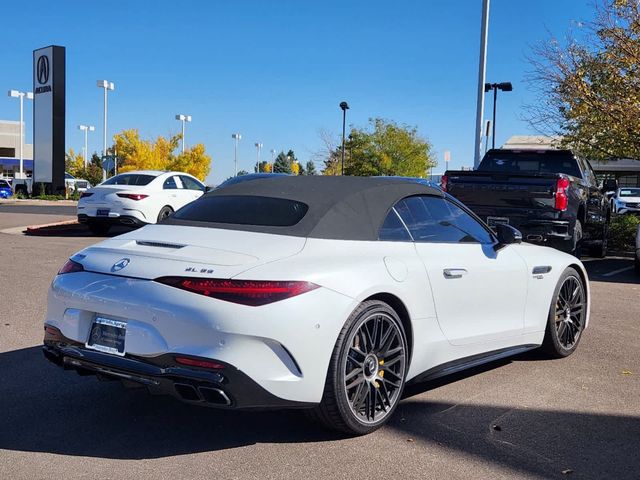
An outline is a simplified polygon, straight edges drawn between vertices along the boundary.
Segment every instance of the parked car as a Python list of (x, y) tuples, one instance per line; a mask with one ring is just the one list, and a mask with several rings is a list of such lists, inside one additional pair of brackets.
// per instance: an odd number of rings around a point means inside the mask
[(112, 225), (119, 224), (140, 226), (161, 221), (177, 210), (200, 197), (208, 188), (193, 176), (180, 172), (154, 171), (134, 171), (120, 174), (112, 177), (99, 185), (91, 188), (81, 194), (77, 209), (78, 222), (87, 224), (94, 234), (106, 234)]
[(443, 188), (465, 204), (492, 227), (500, 223), (509, 224), (520, 230), (527, 242), (551, 246), (577, 256), (581, 254), (583, 246), (590, 248), (592, 256), (605, 257), (607, 252), (610, 206), (589, 162), (567, 150), (546, 150), (538, 151), (494, 149), (487, 152), (476, 171), (448, 171), (442, 179)]
[(84, 192), (91, 188), (91, 184), (87, 180), (83, 179), (78, 179), (69, 173), (65, 171), (65, 186), (69, 189), (80, 192)]
[(630, 213), (640, 213), (640, 187), (623, 187), (617, 189), (617, 190), (611, 199), (611, 205), (612, 211), (619, 214)]
[(0, 198), (5, 198), (5, 199), (10, 197), (13, 195), (13, 191), (10, 184), (7, 180), (1, 180), (0, 178)]
[(522, 243), (520, 233), (510, 225), (498, 224), (495, 234), (463, 204), (436, 188), (405, 179), (319, 176), (286, 176), (245, 182), (209, 192), (162, 222), (107, 240), (76, 253), (64, 264), (50, 287), (45, 323), (44, 356), (67, 369), (140, 383), (155, 393), (167, 393), (192, 404), (229, 408), (306, 408), (311, 416), (333, 428), (353, 434), (366, 434), (386, 423), (400, 401), (405, 383), (432, 379), (540, 346), (551, 357), (564, 357), (574, 352), (588, 324), (590, 298), (587, 274), (580, 260), (558, 250)]

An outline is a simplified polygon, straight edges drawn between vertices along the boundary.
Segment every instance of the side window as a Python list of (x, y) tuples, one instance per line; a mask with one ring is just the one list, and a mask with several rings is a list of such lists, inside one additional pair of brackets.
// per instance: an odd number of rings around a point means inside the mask
[(204, 185), (201, 184), (192, 178), (190, 177), (181, 175), (180, 178), (185, 189), (193, 190), (204, 191)]
[(379, 236), (379, 240), (384, 241), (411, 241), (412, 239), (409, 233), (403, 224), (394, 208), (388, 214), (380, 230)]
[(406, 198), (397, 204), (396, 209), (409, 230), (415, 242), (450, 243), (478, 243), (489, 244), (493, 243), (493, 238), (490, 233), (483, 225), (462, 209), (448, 200), (432, 196), (417, 196)]
[(176, 177), (175, 176), (171, 176), (165, 180), (163, 185), (163, 189), (176, 189), (181, 188), (177, 185), (176, 181)]
[(585, 160), (585, 163), (589, 172), (590, 179), (593, 186), (598, 187), (599, 183), (596, 175), (591, 165), (588, 160)]

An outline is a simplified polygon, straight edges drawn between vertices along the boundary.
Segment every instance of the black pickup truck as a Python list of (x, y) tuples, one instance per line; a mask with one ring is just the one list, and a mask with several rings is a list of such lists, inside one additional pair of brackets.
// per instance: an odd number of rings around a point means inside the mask
[(588, 247), (594, 256), (605, 257), (607, 249), (607, 238), (610, 216), (610, 207), (589, 162), (568, 150), (521, 150), (493, 149), (488, 151), (476, 171), (447, 171), (442, 178), (442, 188), (465, 204), (491, 227), (499, 223), (507, 223), (522, 231), (524, 241), (551, 246), (578, 256), (584, 247)]

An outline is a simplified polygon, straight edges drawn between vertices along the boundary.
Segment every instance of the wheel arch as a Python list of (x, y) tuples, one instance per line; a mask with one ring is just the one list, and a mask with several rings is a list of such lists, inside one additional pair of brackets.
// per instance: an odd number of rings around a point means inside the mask
[(583, 283), (587, 305), (587, 316), (586, 314), (587, 321), (587, 325), (585, 325), (585, 329), (588, 324), (590, 315), (590, 293), (589, 280), (585, 272), (584, 267), (577, 263), (571, 263), (565, 268), (572, 268), (577, 271)]
[[(395, 295), (387, 292), (379, 292), (368, 297), (363, 301), (372, 300), (378, 300), (387, 303), (398, 315), (401, 321), (407, 337), (407, 345), (409, 352), (409, 360), (411, 360), (412, 356), (414, 343), (413, 338), (413, 329), (410, 316), (407, 308), (402, 300)], [(411, 362), (409, 361), (407, 367), (408, 368)]]

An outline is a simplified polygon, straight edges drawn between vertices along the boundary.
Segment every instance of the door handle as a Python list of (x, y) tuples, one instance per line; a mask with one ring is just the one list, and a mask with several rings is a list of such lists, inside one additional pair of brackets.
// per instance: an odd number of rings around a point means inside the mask
[(453, 268), (449, 269), (444, 269), (443, 272), (444, 277), (448, 279), (453, 279), (460, 278), (468, 273), (466, 269), (458, 268)]

